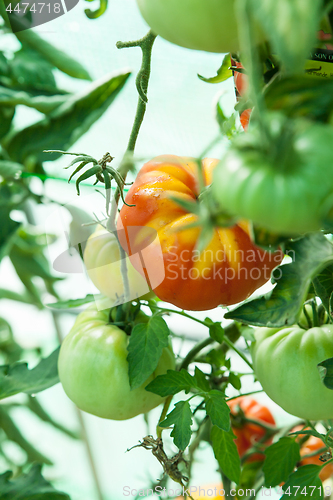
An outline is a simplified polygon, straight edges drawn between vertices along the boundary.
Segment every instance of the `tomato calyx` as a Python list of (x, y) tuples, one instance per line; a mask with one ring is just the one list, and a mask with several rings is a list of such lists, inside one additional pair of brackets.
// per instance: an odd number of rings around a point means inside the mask
[(325, 324), (329, 323), (329, 317), (327, 313), (323, 304), (317, 304), (316, 300), (311, 299), (304, 303), (298, 324), (301, 328), (308, 329), (315, 327), (319, 327)]
[[(112, 307), (109, 312), (109, 324), (116, 326), (122, 330), (126, 333), (126, 335), (130, 336), (133, 328), (137, 323), (144, 322), (143, 320), (148, 320), (148, 317), (142, 312), (140, 308), (140, 303), (135, 304), (131, 303), (127, 303), (125, 304), (121, 304), (117, 306)], [(141, 311), (140, 319), (142, 321), (138, 321), (138, 316)]]

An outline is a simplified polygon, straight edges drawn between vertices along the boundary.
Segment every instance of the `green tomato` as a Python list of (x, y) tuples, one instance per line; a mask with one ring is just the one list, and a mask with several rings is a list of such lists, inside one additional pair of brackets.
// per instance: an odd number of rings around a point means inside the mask
[(143, 17), (152, 30), (163, 38), (177, 45), (187, 48), (219, 53), (236, 52), (239, 50), (238, 34), (238, 26), (235, 11), (235, 0), (136, 0)]
[(224, 158), (217, 166), (214, 172), (212, 189), (214, 198), (220, 209), (240, 218), (250, 219), (258, 226), (266, 229), (273, 233), (288, 236), (298, 235), (319, 230), (333, 221), (333, 172), (332, 168), (333, 158), (333, 128), (327, 125), (300, 120), (290, 120), (282, 124), (279, 117), (273, 116), (267, 128), (272, 140), (265, 149), (262, 143), (262, 135), (256, 127), (244, 134), (240, 134), (236, 137)]
[(58, 363), (59, 378), (68, 397), (82, 410), (97, 416), (114, 420), (124, 420), (149, 411), (163, 402), (163, 398), (144, 389), (156, 377), (175, 367), (175, 359), (171, 346), (163, 350), (162, 355), (154, 372), (140, 387), (130, 391), (128, 372), (127, 352), (128, 338), (125, 332), (116, 326), (108, 323), (109, 310), (97, 311), (95, 306), (91, 306), (79, 314), (72, 329), (65, 338), (61, 346)]
[[(108, 231), (101, 226), (98, 226), (97, 230), (90, 236), (87, 242), (84, 253), (84, 262), (90, 279), (102, 294), (116, 302), (124, 293), (119, 246), (116, 238), (113, 233)], [(147, 281), (132, 265), (129, 258), (126, 255), (126, 263), (127, 273), (130, 290), (130, 299), (135, 300), (136, 298), (149, 299), (156, 296), (153, 292), (146, 292), (148, 288)]]
[(333, 356), (333, 325), (325, 325), (305, 330), (296, 325), (295, 326), (280, 329), (276, 328), (260, 328), (255, 331), (255, 341), (251, 347), (255, 375), (261, 384), (264, 390), (271, 399), (289, 413), (303, 419), (318, 420), (333, 418), (333, 391), (326, 388), (321, 379), (317, 364)]

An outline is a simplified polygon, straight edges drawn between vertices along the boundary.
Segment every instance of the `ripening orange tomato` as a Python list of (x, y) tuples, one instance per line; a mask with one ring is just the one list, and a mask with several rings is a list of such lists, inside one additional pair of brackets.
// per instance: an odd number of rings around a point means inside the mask
[[(192, 158), (164, 155), (155, 158), (144, 165), (139, 172), (126, 197), (126, 203), (133, 206), (124, 205), (120, 212), (117, 225), (119, 241), (129, 256), (134, 267), (140, 272), (145, 274), (151, 288), (160, 299), (187, 310), (208, 310), (220, 305), (230, 305), (242, 301), (248, 297), (259, 287), (269, 280), (272, 270), (281, 263), (283, 256), (281, 251), (270, 253), (255, 246), (251, 240), (249, 222), (242, 220), (232, 227), (216, 227), (211, 240), (203, 251), (199, 252), (196, 247), (201, 228), (195, 225), (198, 219), (196, 215), (187, 211), (173, 200), (172, 195), (189, 202), (195, 202), (199, 195), (198, 163)], [(205, 158), (202, 162), (202, 170), (206, 186), (211, 183), (213, 170), (219, 160)]]
[[(244, 417), (253, 420), (261, 421), (264, 424), (275, 426), (275, 420), (269, 409), (265, 406), (261, 404), (251, 397), (247, 396), (242, 396), (227, 402), (232, 415), (237, 415), (240, 409), (244, 413)], [(248, 450), (252, 447), (254, 443), (258, 441), (265, 436), (265, 429), (253, 423), (246, 423), (240, 427), (232, 426), (232, 430), (237, 437), (235, 441), (238, 451), (240, 457), (243, 457)], [(261, 453), (254, 453), (249, 459), (249, 461), (264, 460), (264, 455)], [(271, 444), (272, 440), (271, 438), (265, 442), (265, 446)]]

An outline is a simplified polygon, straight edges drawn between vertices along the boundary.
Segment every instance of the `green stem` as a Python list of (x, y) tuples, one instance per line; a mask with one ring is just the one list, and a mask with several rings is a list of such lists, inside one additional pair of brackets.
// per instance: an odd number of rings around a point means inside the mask
[(228, 338), (224, 337), (223, 341), (240, 356), (249, 367), (253, 370), (253, 367), (251, 363), (242, 352), (237, 349), (234, 345)]
[(163, 428), (159, 427), (159, 424), (164, 420), (166, 416), (172, 400), (173, 396), (171, 395), (166, 398), (157, 426), (156, 429), (157, 438), (161, 438)]
[(203, 349), (214, 342), (216, 341), (210, 337), (207, 338), (197, 343), (188, 353), (182, 361), (178, 369), (179, 371), (183, 369), (187, 369), (187, 368), (193, 360), (198, 353)]
[[(179, 311), (167, 308), (160, 308), (156, 306), (156, 309), (166, 312), (174, 313), (190, 319), (199, 323), (209, 328), (210, 324), (206, 322), (194, 317), (183, 311)], [(251, 363), (242, 352), (239, 351), (232, 342), (228, 339), (225, 334), (223, 341), (227, 346), (235, 351), (245, 362), (253, 371), (253, 367)], [(215, 341), (210, 338), (202, 341), (190, 351), (186, 357), (183, 361), (188, 358), (188, 357), (192, 351), (195, 352), (195, 356), (202, 349), (208, 345), (209, 345)], [(227, 334), (228, 329), (232, 330), (235, 328), (235, 324), (233, 323), (226, 326), (224, 329)], [(155, 308), (153, 305), (149, 305), (149, 307)], [(203, 347), (200, 347), (201, 343), (203, 343)], [(199, 350), (196, 350), (197, 346), (199, 346)], [(192, 361), (193, 357), (192, 355), (190, 362)], [(189, 363), (185, 366), (187, 367)]]
[(241, 48), (245, 55), (246, 69), (249, 80), (249, 91), (250, 97), (257, 112), (257, 116), (260, 129), (263, 147), (264, 150), (269, 151), (271, 142), (264, 119), (266, 109), (262, 93), (262, 75), (259, 57), (255, 41), (255, 32), (253, 24), (253, 15), (248, 1), (244, 0), (242, 2), (238, 2), (239, 7), (238, 12), (240, 23), (242, 29), (240, 32), (241, 44)]
[(219, 471), (221, 472), (221, 476), (223, 487), (225, 494), (225, 498), (232, 498), (231, 491), (231, 482), (223, 472), (224, 471)]
[[(139, 95), (135, 118), (126, 151), (118, 169), (119, 174), (123, 177), (124, 183), (128, 172), (132, 168), (133, 164), (128, 158), (128, 153), (133, 153), (146, 110), (148, 100), (147, 97), (148, 86), (150, 75), (152, 50), (156, 35), (149, 31), (146, 36), (139, 40), (131, 42), (117, 42), (116, 46), (120, 49), (132, 47), (140, 47), (142, 51), (142, 63), (136, 79), (137, 88)], [(121, 270), (124, 287), (125, 303), (129, 297), (129, 287), (125, 257), (125, 253), (118, 241), (119, 248), (122, 261), (121, 266)], [(118, 205), (121, 194), (120, 189), (118, 185), (113, 199), (110, 217), (111, 225), (115, 227), (115, 222), (118, 209)]]

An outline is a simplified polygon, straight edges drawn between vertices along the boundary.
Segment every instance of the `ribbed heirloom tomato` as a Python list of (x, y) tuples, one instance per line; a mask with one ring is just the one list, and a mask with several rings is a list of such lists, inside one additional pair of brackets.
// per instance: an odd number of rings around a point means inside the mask
[[(145, 390), (146, 385), (159, 375), (165, 374), (168, 369), (175, 369), (175, 359), (171, 347), (165, 348), (154, 372), (140, 387), (131, 390), (129, 384), (127, 354), (128, 336), (123, 330), (109, 322), (109, 310), (98, 311), (95, 306), (90, 306), (83, 312), (79, 314), (71, 330), (64, 340), (61, 346), (58, 363), (59, 378), (67, 395), (80, 409), (100, 417), (115, 420), (124, 420), (149, 411), (163, 402), (163, 398)], [(140, 322), (148, 322), (148, 317), (141, 313)]]
[[(126, 196), (126, 202), (135, 207), (123, 206), (118, 221), (118, 236), (123, 247), (129, 255), (134, 266), (140, 271), (142, 264), (138, 257), (141, 253), (144, 261), (144, 270), (152, 288), (158, 297), (181, 308), (191, 310), (208, 310), (220, 305), (230, 305), (244, 300), (270, 278), (271, 271), (281, 262), (283, 256), (281, 251), (270, 253), (256, 247), (251, 241), (248, 221), (241, 221), (233, 227), (217, 228), (209, 245), (200, 253), (195, 249), (201, 228), (195, 227), (184, 229), (184, 227), (197, 221), (197, 216), (187, 212), (171, 199), (172, 195), (191, 201), (196, 200), (199, 194), (198, 166), (194, 159), (167, 155), (157, 157), (145, 164), (139, 172), (135, 181)], [(213, 170), (218, 161), (213, 159), (203, 159), (202, 166), (206, 184), (210, 184)], [(158, 238), (147, 237), (147, 232), (155, 232)], [(152, 284), (157, 275), (163, 275), (158, 283)]]
[(333, 357), (333, 325), (324, 325), (306, 330), (296, 325), (287, 328), (258, 328), (255, 333), (255, 341), (251, 346), (254, 371), (264, 390), (271, 399), (286, 411), (303, 419), (316, 420), (324, 420), (333, 418), (333, 392), (324, 386), (317, 365), (327, 359)]
[[(276, 424), (273, 416), (267, 407), (262, 405), (252, 398), (247, 396), (243, 396), (232, 400), (227, 403), (230, 408), (231, 413), (235, 418), (240, 411), (244, 413), (244, 417), (251, 420), (255, 420), (273, 426)], [(243, 457), (248, 450), (257, 442), (264, 437), (266, 432), (264, 428), (254, 423), (245, 423), (237, 426), (235, 422), (232, 426), (233, 433), (238, 437), (235, 441), (238, 451), (240, 457)], [(256, 453), (250, 456), (250, 461), (260, 460), (264, 460), (264, 455), (260, 453)], [(266, 445), (270, 444), (272, 440), (270, 439), (265, 443)]]
[(143, 17), (154, 32), (169, 41), (173, 43), (187, 48), (221, 53), (228, 52), (237, 52), (239, 49), (237, 21), (235, 11), (235, 0), (136, 0)]

